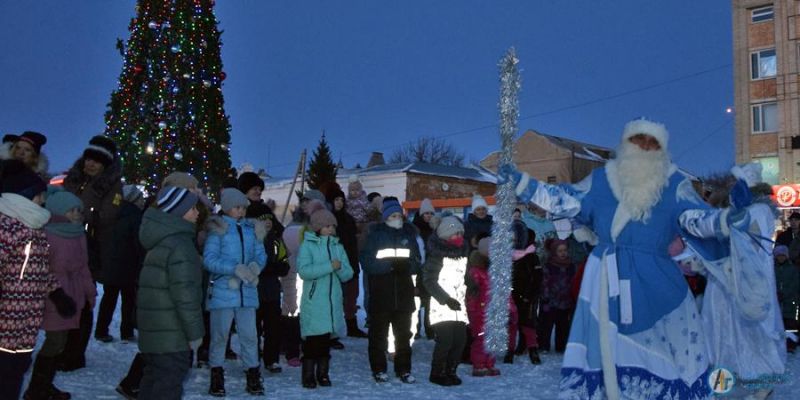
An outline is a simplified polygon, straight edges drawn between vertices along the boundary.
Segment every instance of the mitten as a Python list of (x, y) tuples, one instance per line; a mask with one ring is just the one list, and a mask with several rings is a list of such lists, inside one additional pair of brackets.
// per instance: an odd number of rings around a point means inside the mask
[(66, 294), (62, 288), (58, 288), (49, 294), (49, 298), (54, 304), (59, 315), (65, 318), (69, 318), (75, 315), (77, 310), (76, 305), (73, 299)]
[(455, 298), (450, 298), (445, 303), (448, 307), (449, 308), (454, 311), (458, 311), (461, 310), (461, 306), (457, 299), (453, 299)]
[(518, 171), (510, 164), (501, 164), (498, 170), (497, 177), (497, 185), (502, 185), (510, 181), (515, 186), (519, 183), (523, 175)]

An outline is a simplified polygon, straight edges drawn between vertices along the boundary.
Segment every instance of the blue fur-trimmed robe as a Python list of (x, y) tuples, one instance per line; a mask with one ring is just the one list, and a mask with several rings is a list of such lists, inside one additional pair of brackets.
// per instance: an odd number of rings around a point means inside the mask
[[(611, 162), (576, 185), (553, 186), (533, 181), (521, 183), (518, 189), (519, 199), (532, 202), (558, 216), (571, 217), (592, 229), (600, 240), (587, 261), (563, 364), (559, 398), (566, 399), (706, 399), (711, 392), (708, 382), (709, 362), (704, 341), (701, 317), (683, 275), (668, 255), (668, 244), (678, 235), (689, 235), (678, 220), (685, 210), (709, 208), (695, 192), (690, 182), (671, 167), (668, 180), (660, 199), (651, 209), (651, 215), (646, 222), (632, 220), (627, 210), (618, 202), (620, 185), (616, 182), (615, 163)], [(694, 218), (684, 218), (684, 224), (698, 223), (699, 218), (703, 226), (719, 227), (719, 211), (696, 212)], [(695, 245), (708, 247), (707, 254), (726, 255), (722, 243), (712, 236), (719, 232), (705, 232), (712, 239), (697, 239)]]

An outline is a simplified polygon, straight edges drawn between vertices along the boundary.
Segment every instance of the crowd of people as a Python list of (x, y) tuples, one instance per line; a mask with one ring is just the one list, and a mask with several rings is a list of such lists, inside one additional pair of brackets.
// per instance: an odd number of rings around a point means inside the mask
[[(366, 338), (372, 379), (379, 384), (390, 381), (388, 358), (398, 381), (413, 385), (412, 340), (425, 338), (435, 341), (428, 381), (439, 386), (459, 386), (458, 365), (470, 363), (472, 377), (494, 377), (502, 374), (484, 341), (492, 273), (489, 250), (494, 220), (486, 200), (476, 193), (466, 218), (436, 210), (430, 198), (409, 214), (392, 194), (367, 193), (356, 176), (343, 188), (333, 181), (304, 192), (287, 226), (274, 214), (274, 202), (263, 200), (264, 181), (252, 171), (228, 179), (214, 205), (189, 173), (178, 171), (168, 175), (151, 196), (124, 182), (115, 142), (104, 136), (93, 137), (60, 186), (47, 186), (46, 136), (36, 132), (4, 136), (0, 177), (0, 399), (18, 399), (25, 374), (34, 363), (24, 399), (68, 399), (72, 396), (53, 385), (57, 371), (72, 371), (92, 364), (85, 351), (92, 337), (103, 344), (118, 340), (108, 328), (121, 296), (119, 341), (137, 342), (139, 350), (115, 390), (128, 399), (175, 399), (183, 397), (183, 383), (191, 367), (210, 368), (209, 395), (224, 397), (227, 360), (239, 359), (248, 394), (264, 395), (262, 368), (270, 374), (282, 373), (283, 367), (300, 368), (302, 388), (332, 387), (332, 350), (345, 350), (340, 337)], [(760, 170), (752, 165), (734, 169), (732, 179), (722, 180), (700, 192), (673, 167), (666, 152), (668, 136), (662, 125), (639, 119), (627, 125), (617, 158), (576, 185), (547, 185), (504, 165), (499, 169), (499, 183), (513, 182), (519, 202), (513, 217), (512, 291), (509, 298), (508, 345), (501, 362), (510, 363), (524, 353), (533, 365), (541, 364), (540, 351), (565, 353), (560, 392), (579, 398), (618, 398), (709, 397), (709, 366), (724, 365), (745, 380), (783, 373), (787, 350), (795, 351), (783, 328), (797, 326), (800, 298), (800, 213), (791, 214), (791, 227), (773, 242), (775, 209), (758, 181)], [(740, 340), (757, 342), (734, 351), (720, 335), (734, 333)], [(575, 229), (559, 236), (552, 218), (570, 218)], [(365, 310), (366, 332), (359, 327), (358, 308)], [(33, 358), (39, 329), (45, 332), (44, 341)], [(231, 348), (231, 335), (238, 336), (238, 349)], [(104, 289), (97, 304), (97, 283)]]

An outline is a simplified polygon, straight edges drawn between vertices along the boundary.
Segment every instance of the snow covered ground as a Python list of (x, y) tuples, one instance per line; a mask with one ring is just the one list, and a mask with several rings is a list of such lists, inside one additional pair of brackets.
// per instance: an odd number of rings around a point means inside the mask
[[(494, 399), (501, 395), (506, 399), (557, 399), (561, 355), (551, 353), (542, 355), (543, 364), (536, 366), (531, 365), (526, 355), (517, 357), (513, 365), (497, 363), (503, 374), (498, 377), (474, 378), (470, 376), (471, 366), (462, 364), (459, 368), (459, 374), (465, 382), (462, 386), (446, 388), (431, 384), (427, 380), (430, 369), (429, 365), (434, 342), (422, 339), (413, 344), (413, 373), (417, 378), (417, 384), (407, 385), (395, 379), (390, 383), (379, 385), (372, 380), (367, 356), (367, 339), (344, 338), (345, 349), (340, 351), (332, 350), (331, 371), (332, 388), (302, 389), (300, 382), (300, 368), (289, 367), (282, 358), (283, 372), (278, 374), (263, 373), (267, 399), (404, 399)], [(87, 368), (77, 371), (57, 374), (56, 386), (73, 394), (73, 399), (121, 399), (114, 389), (125, 374), (137, 350), (137, 343), (119, 343), (119, 309), (109, 331), (117, 339), (108, 345), (91, 339), (87, 355)], [(800, 399), (800, 355), (789, 355), (787, 383), (778, 386), (770, 399)], [(229, 399), (253, 399), (245, 391), (245, 378), (238, 361), (228, 361), (226, 365), (226, 387)], [(209, 369), (192, 369), (185, 387), (185, 399), (212, 399), (207, 393), (209, 378)], [(234, 337), (234, 351), (239, 351)]]

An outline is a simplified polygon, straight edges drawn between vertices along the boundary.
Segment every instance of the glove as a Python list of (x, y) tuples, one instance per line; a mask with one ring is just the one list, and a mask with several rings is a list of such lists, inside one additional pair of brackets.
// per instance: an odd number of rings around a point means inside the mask
[(190, 341), (189, 346), (193, 353), (196, 354), (197, 354), (198, 349), (202, 343), (202, 338), (201, 338), (194, 340)]
[(65, 318), (69, 318), (75, 315), (77, 311), (76, 305), (73, 299), (66, 294), (62, 288), (58, 288), (49, 294), (49, 298), (54, 304), (59, 315)]
[(258, 276), (253, 274), (253, 273), (249, 267), (242, 264), (238, 264), (235, 268), (234, 272), (236, 276), (244, 282), (249, 283), (256, 281), (257, 283)]
[(497, 177), (497, 185), (502, 185), (508, 182), (512, 182), (515, 187), (521, 180), (522, 174), (518, 171), (510, 164), (503, 164), (498, 168)]
[(445, 303), (448, 307), (449, 308), (454, 311), (458, 311), (461, 310), (461, 306), (457, 299), (453, 299), (455, 298), (450, 298)]
[(734, 209), (739, 210), (743, 209), (752, 204), (753, 197), (747, 183), (742, 179), (738, 179), (736, 183), (731, 190), (730, 195), (730, 200), (731, 204)]

